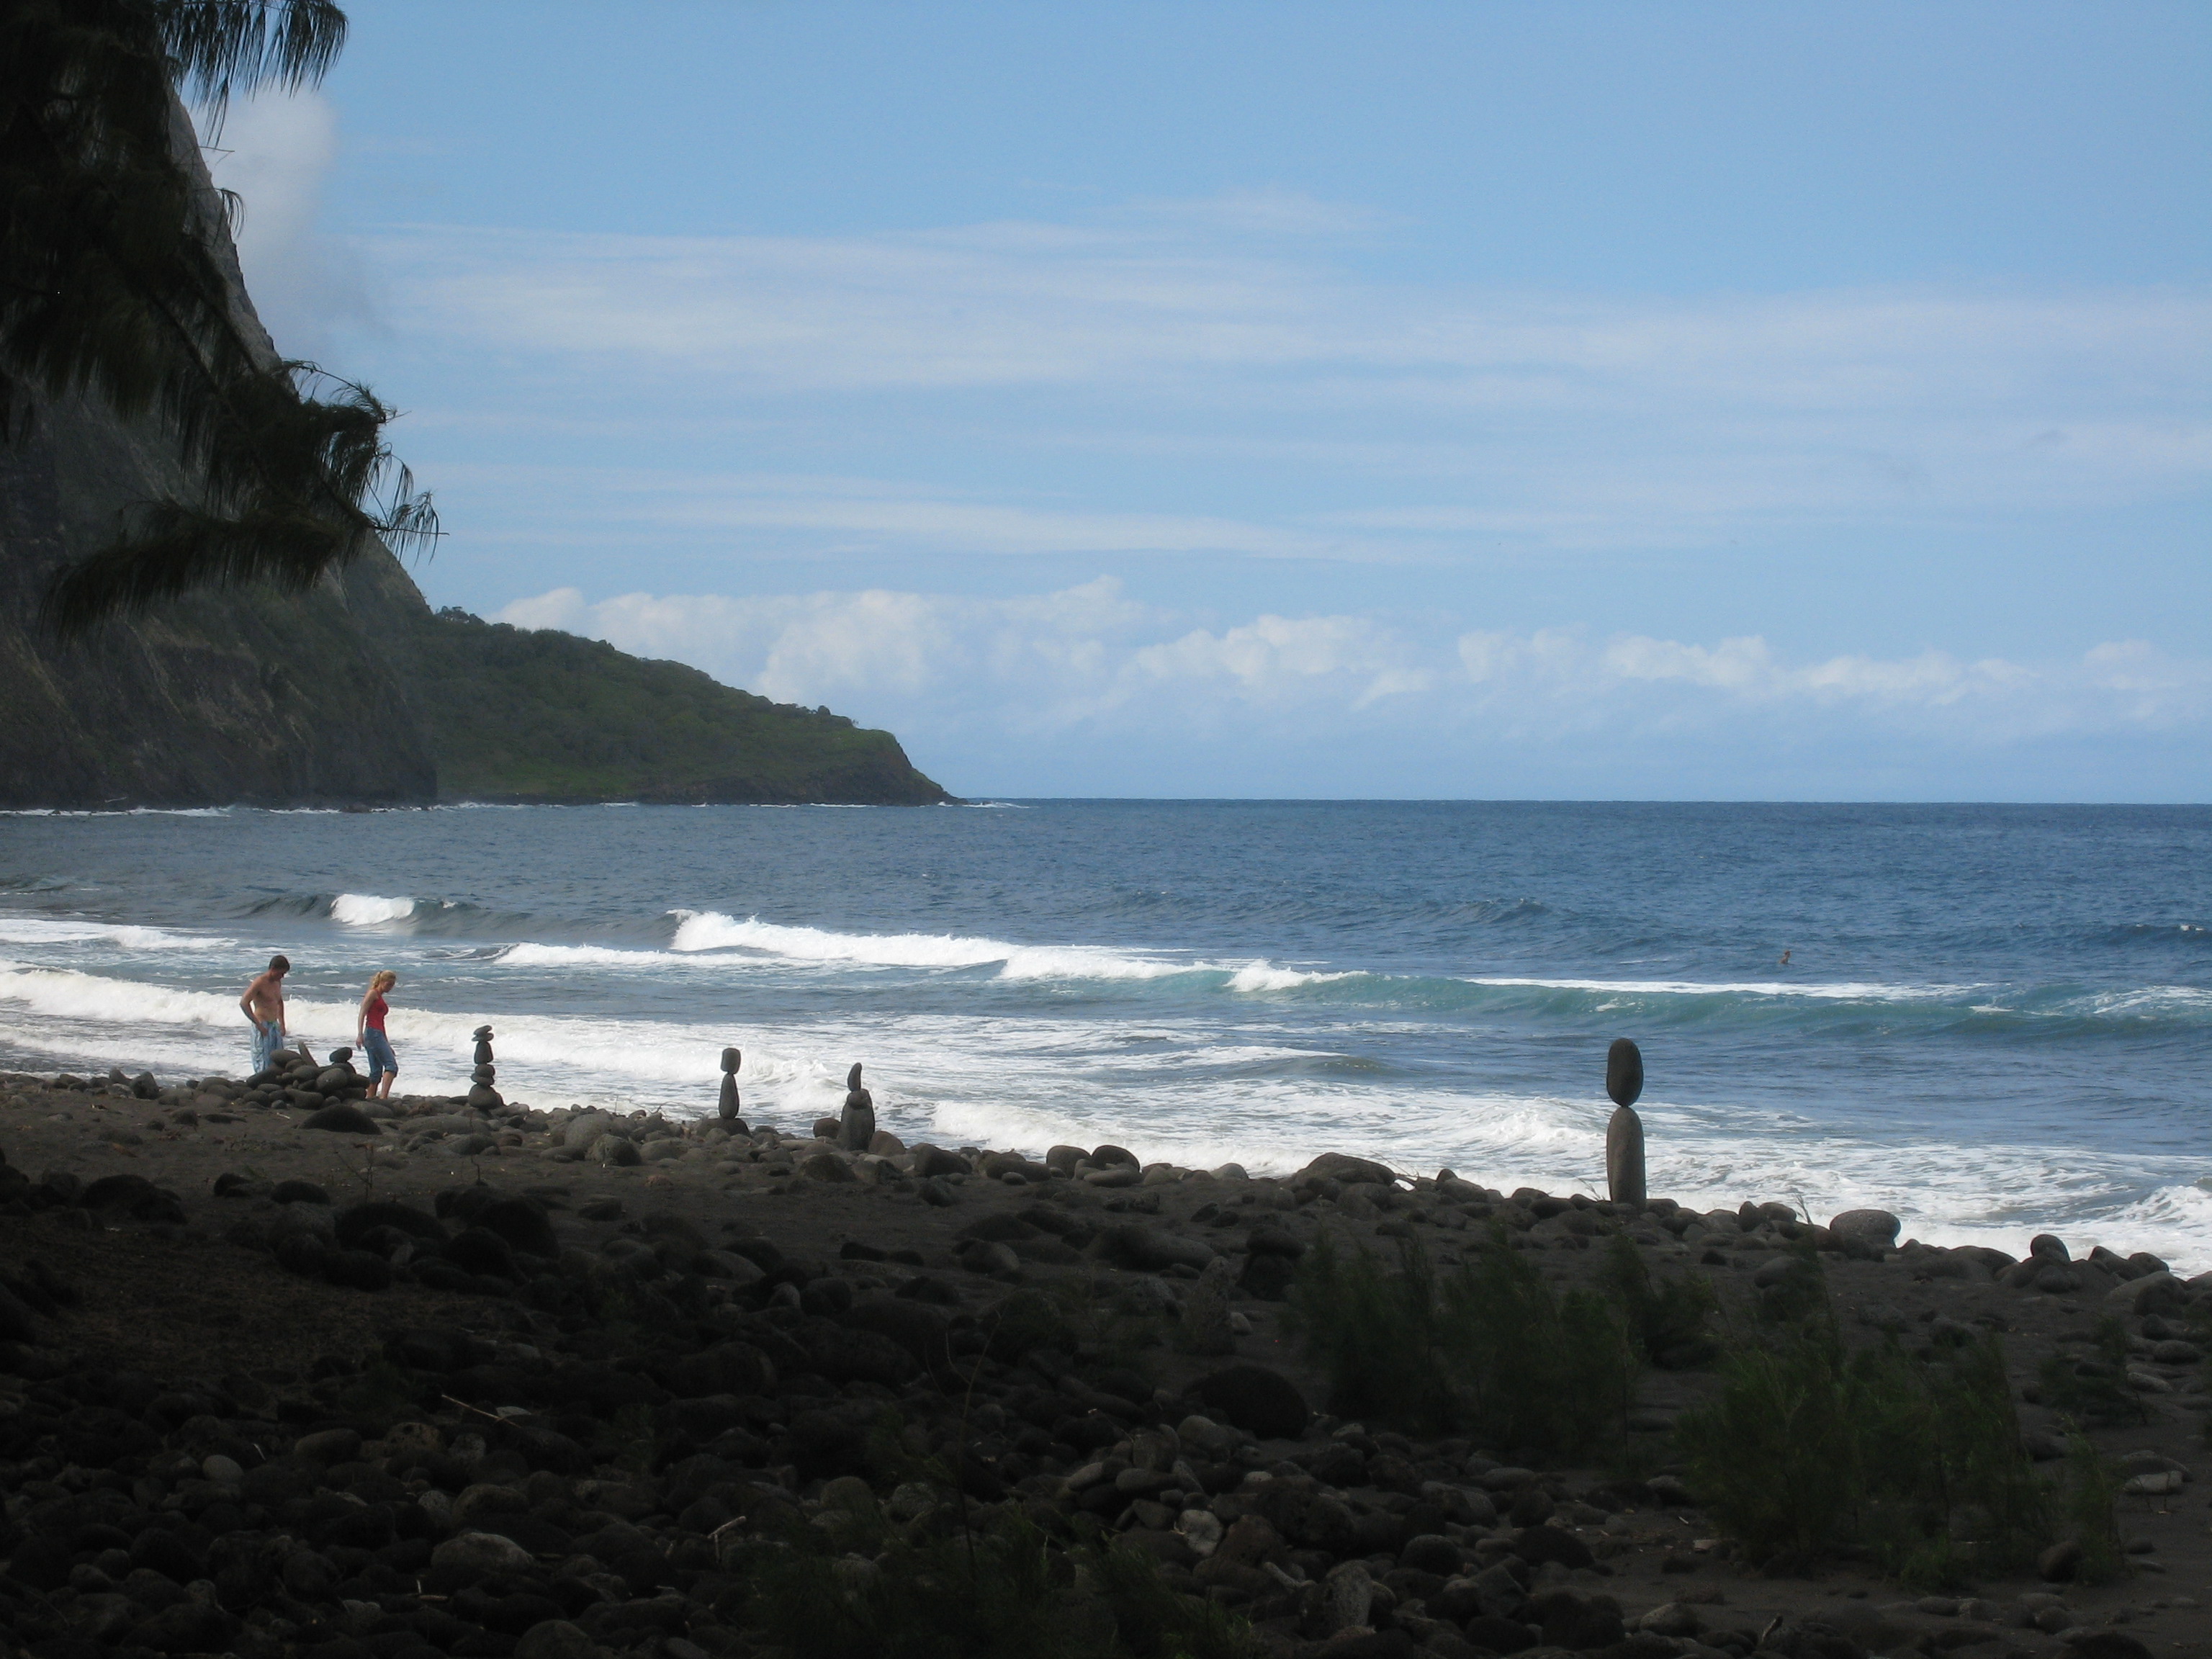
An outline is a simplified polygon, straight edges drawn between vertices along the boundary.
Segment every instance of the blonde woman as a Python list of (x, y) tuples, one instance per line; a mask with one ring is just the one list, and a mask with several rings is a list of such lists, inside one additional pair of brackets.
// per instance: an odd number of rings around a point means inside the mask
[(390, 970), (380, 970), (373, 977), (357, 1011), (356, 1046), (365, 1052), (369, 1060), (369, 1097), (387, 1100), (398, 1068), (384, 1028), (388, 1009), (385, 994), (397, 985), (397, 974)]

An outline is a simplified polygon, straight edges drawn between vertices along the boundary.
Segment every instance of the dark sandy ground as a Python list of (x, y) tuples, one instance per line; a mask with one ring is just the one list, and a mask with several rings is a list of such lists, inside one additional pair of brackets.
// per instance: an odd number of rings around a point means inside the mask
[[(977, 1308), (1006, 1292), (1006, 1284), (963, 1266), (960, 1232), (987, 1215), (1031, 1206), (1047, 1190), (1091, 1223), (1134, 1219), (1234, 1252), (1251, 1224), (1264, 1220), (1309, 1238), (1325, 1224), (1385, 1243), (1412, 1226), (1444, 1261), (1480, 1234), (1430, 1180), (1407, 1184), (1386, 1210), (1358, 1194), (1298, 1202), (1289, 1183), (1191, 1174), (1104, 1190), (1066, 1180), (1017, 1185), (977, 1175), (945, 1178), (949, 1206), (931, 1205), (897, 1165), (842, 1160), (881, 1179), (817, 1180), (801, 1168), (823, 1149), (809, 1138), (777, 1152), (684, 1139), (681, 1154), (623, 1167), (558, 1149), (559, 1137), (522, 1123), (418, 1139), (404, 1118), (370, 1140), (301, 1127), (306, 1110), (238, 1106), (202, 1092), (144, 1101), (118, 1089), (64, 1090), (20, 1076), (0, 1080), (0, 1145), (8, 1165), (35, 1182), (62, 1171), (88, 1183), (112, 1174), (143, 1175), (180, 1200), (182, 1221), (9, 1203), (0, 1218), (9, 1269), (42, 1261), (80, 1291), (81, 1303), (41, 1330), (40, 1347), (158, 1375), (252, 1378), (276, 1391), (311, 1375), (319, 1357), (362, 1354), (395, 1328), (441, 1322), (495, 1334), (500, 1324), (486, 1298), (400, 1283), (373, 1294), (295, 1277), (264, 1251), (225, 1241), (240, 1222), (279, 1211), (267, 1192), (288, 1179), (315, 1183), (340, 1207), (373, 1195), (430, 1206), (440, 1190), (479, 1183), (542, 1200), (563, 1246), (598, 1255), (652, 1213), (680, 1216), (707, 1237), (759, 1236), (866, 1289), (894, 1284), (910, 1267), (839, 1258), (843, 1246), (908, 1251)], [(1815, 1617), (1852, 1632), (1868, 1650), (2036, 1656), (2064, 1652), (2052, 1634), (2019, 1623), (2020, 1597), (2059, 1593), (2067, 1626), (2123, 1632), (2157, 1656), (2212, 1655), (2212, 1484), (2190, 1480), (2172, 1491), (2124, 1496), (2120, 1524), (2137, 1571), (2124, 1582), (2093, 1589), (2021, 1580), (1982, 1585), (1974, 1598), (1917, 1598), (1857, 1567), (1829, 1565), (1810, 1577), (1771, 1577), (1723, 1558), (1703, 1514), (1686, 1503), (1563, 1508), (1610, 1574), (1574, 1574), (1620, 1601), (1629, 1620), (1662, 1603), (1690, 1601), (1708, 1624), (1759, 1632), (1778, 1618)], [(1875, 1261), (1826, 1257), (1829, 1282), (1846, 1331), (1928, 1331), (1940, 1320), (2002, 1333), (2027, 1431), (2056, 1432), (2053, 1413), (2035, 1402), (2037, 1370), (2051, 1352), (2081, 1353), (2121, 1279), (2087, 1270), (2071, 1292), (2009, 1286), (1947, 1252), (1905, 1249)], [(1586, 1281), (1602, 1258), (1591, 1237), (1626, 1226), (1656, 1271), (1707, 1271), (1737, 1305), (1751, 1297), (1750, 1275), (1778, 1249), (1773, 1234), (1684, 1242), (1641, 1219), (1589, 1206), (1540, 1221), (1521, 1238), (1560, 1285)], [(2146, 1423), (2094, 1432), (2106, 1454), (2149, 1453), (2193, 1470), (2206, 1462), (2204, 1367), (2157, 1360), (2141, 1316), (2128, 1317)], [(1239, 1294), (1237, 1357), (1279, 1368), (1319, 1407), (1325, 1389), (1281, 1328), (1284, 1304)], [(1650, 1455), (1663, 1463), (1667, 1421), (1714, 1388), (1710, 1370), (1649, 1371), (1635, 1421)], [(1103, 1293), (1148, 1276), (1090, 1260), (1023, 1261), (1018, 1277), (1034, 1284), (1079, 1276)], [(1160, 1346), (1143, 1357), (1152, 1382), (1171, 1393), (1219, 1361)], [(1563, 1471), (1568, 1492), (1604, 1485), (1603, 1470)], [(215, 1196), (222, 1176), (246, 1177), (244, 1195)], [(0, 1401), (25, 1385), (0, 1375)]]

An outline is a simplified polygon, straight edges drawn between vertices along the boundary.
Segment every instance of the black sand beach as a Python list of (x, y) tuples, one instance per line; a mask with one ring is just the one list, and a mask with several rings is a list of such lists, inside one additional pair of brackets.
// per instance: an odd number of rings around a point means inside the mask
[[(8, 1295), (0, 1298), (0, 1485), (9, 1495), (1, 1606), (11, 1646), (52, 1659), (153, 1652), (350, 1659), (636, 1652), (684, 1659), (784, 1650), (762, 1597), (759, 1543), (811, 1522), (812, 1536), (867, 1534), (846, 1557), (887, 1574), (907, 1547), (1026, 1524), (1050, 1559), (1152, 1563), (1151, 1593), (1229, 1621), (1205, 1638), (1120, 1627), (1121, 1650), (1358, 1654), (2179, 1655), (2212, 1652), (2212, 1534), (2205, 1509), (2203, 1316), (2212, 1286), (2136, 1261), (1942, 1249), (1819, 1225), (1776, 1203), (1708, 1215), (1484, 1188), (1480, 1170), (1413, 1176), (1338, 1157), (1284, 1181), (1151, 1165), (1115, 1148), (1023, 1153), (874, 1144), (855, 1153), (812, 1133), (415, 1099), (362, 1121), (343, 1069), (319, 1063), (269, 1085), (15, 1076), (0, 1080)], [(1790, 1263), (1817, 1263), (1824, 1311), (1845, 1345), (1927, 1352), (1997, 1334), (2021, 1436), (2040, 1479), (2064, 1467), (2069, 1422), (2049, 1395), (2054, 1358), (2094, 1381), (2100, 1322), (2124, 1345), (2115, 1386), (2136, 1420), (2083, 1426), (2117, 1480), (2120, 1576), (2087, 1584), (2061, 1539), (2041, 1565), (1923, 1594), (1863, 1550), (1775, 1555), (1732, 1538), (1692, 1482), (1673, 1428), (1722, 1388), (1715, 1349), (1756, 1325)], [(1601, 1284), (1626, 1248), (1658, 1281), (1702, 1274), (1717, 1303), (1705, 1350), (1659, 1357), (1585, 1457), (1532, 1459), (1473, 1424), (1414, 1434), (1329, 1416), (1332, 1379), (1292, 1329), (1285, 1299), (1326, 1237), (1335, 1252), (1417, 1250), (1439, 1271), (1504, 1249), (1556, 1294)]]

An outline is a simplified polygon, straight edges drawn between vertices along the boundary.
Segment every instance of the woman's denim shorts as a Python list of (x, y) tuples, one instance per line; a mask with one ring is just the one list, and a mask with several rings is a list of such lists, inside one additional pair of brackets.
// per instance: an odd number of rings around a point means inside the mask
[(370, 1060), (369, 1082), (373, 1086), (385, 1073), (389, 1073), (396, 1077), (398, 1069), (392, 1050), (384, 1032), (374, 1028), (368, 1028), (363, 1030), (362, 1047)]

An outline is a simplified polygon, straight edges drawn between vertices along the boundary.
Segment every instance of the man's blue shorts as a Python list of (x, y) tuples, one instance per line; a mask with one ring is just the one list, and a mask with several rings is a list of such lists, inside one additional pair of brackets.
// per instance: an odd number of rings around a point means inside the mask
[(362, 1046), (370, 1062), (368, 1079), (373, 1087), (385, 1073), (396, 1076), (398, 1068), (392, 1050), (384, 1032), (371, 1026), (363, 1030)]

